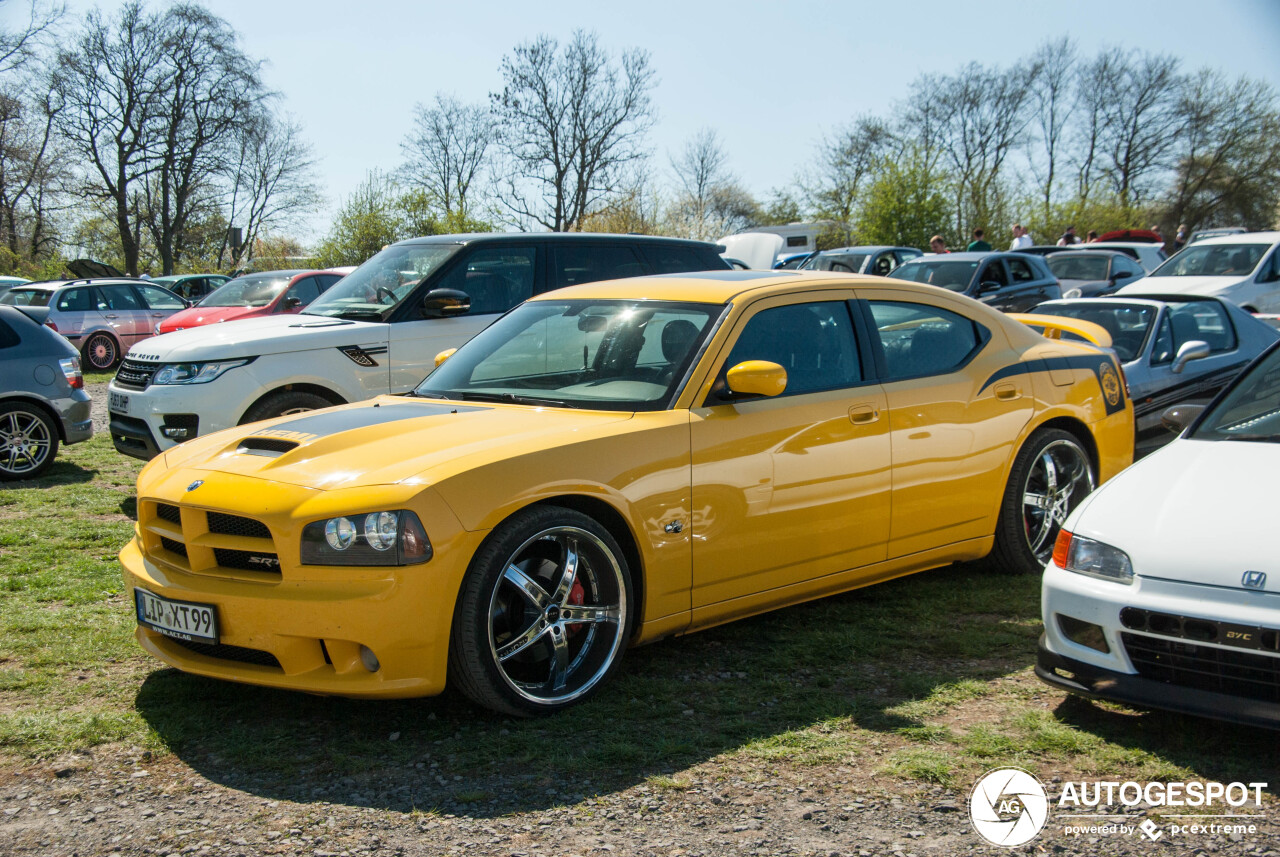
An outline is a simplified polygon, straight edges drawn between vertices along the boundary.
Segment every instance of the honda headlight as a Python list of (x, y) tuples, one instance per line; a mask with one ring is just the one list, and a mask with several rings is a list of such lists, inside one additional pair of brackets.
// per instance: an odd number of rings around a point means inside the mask
[(339, 516), (309, 523), (303, 529), (300, 556), (301, 564), (308, 565), (379, 566), (399, 566), (424, 563), (433, 557), (433, 549), (419, 519), (412, 511), (398, 510)]
[(151, 381), (151, 385), (176, 385), (209, 383), (231, 369), (239, 367), (251, 362), (252, 358), (234, 360), (188, 363), (164, 364), (156, 371)]
[(1053, 554), (1054, 563), (1069, 571), (1127, 585), (1132, 584), (1134, 573), (1130, 558), (1124, 551), (1104, 543), (1075, 535), (1063, 528), (1058, 535)]

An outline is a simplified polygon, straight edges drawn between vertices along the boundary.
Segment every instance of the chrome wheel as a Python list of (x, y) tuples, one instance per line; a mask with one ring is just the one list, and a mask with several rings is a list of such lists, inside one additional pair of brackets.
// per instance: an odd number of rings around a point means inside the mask
[(618, 559), (602, 539), (587, 530), (571, 526), (557, 526), (538, 533), (519, 546), (506, 563), (490, 598), (488, 612), (488, 651), (503, 680), (519, 696), (535, 704), (571, 702), (591, 690), (608, 672), (622, 646), (627, 607), (624, 595), (623, 573)]
[(106, 334), (95, 334), (85, 343), (83, 354), (86, 362), (93, 368), (100, 371), (110, 370), (116, 363), (118, 356), (118, 348), (114, 340)]
[(41, 414), (19, 407), (12, 406), (4, 411), (0, 411), (0, 476), (9, 479), (29, 478), (36, 475), (48, 466), (56, 451), (57, 438), (47, 418)]
[(1067, 517), (1080, 501), (1094, 489), (1095, 483), (1088, 457), (1074, 440), (1062, 438), (1049, 442), (1040, 449), (1027, 471), (1022, 492), (1023, 529), (1027, 546), (1040, 564), (1046, 563), (1052, 554), (1057, 535)]

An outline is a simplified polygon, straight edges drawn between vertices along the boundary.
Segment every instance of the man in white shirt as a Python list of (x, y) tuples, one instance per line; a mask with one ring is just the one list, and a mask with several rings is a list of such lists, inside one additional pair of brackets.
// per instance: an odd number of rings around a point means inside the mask
[(1009, 248), (1010, 251), (1017, 251), (1033, 245), (1033, 240), (1025, 229), (1019, 224), (1013, 224), (1012, 231), (1014, 237)]

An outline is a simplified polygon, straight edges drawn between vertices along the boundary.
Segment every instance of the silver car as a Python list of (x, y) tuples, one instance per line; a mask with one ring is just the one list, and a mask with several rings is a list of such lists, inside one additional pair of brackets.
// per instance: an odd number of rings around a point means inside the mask
[(1139, 297), (1120, 296), (1056, 300), (1041, 303), (1032, 310), (1032, 314), (1060, 316), (1093, 322), (1108, 330), (1121, 363), (1134, 410), (1136, 428), (1135, 457), (1141, 457), (1172, 440), (1174, 436), (1162, 425), (1161, 416), (1168, 407), (1181, 404), (1206, 404), (1253, 359), (1280, 337), (1280, 332), (1229, 302), (1217, 298), (1187, 295), (1146, 295)]
[(53, 462), (60, 442), (69, 444), (87, 440), (92, 436), (91, 399), (85, 390), (78, 353), (69, 342), (41, 324), (45, 314), (43, 309), (22, 310), (0, 305), (0, 481), (35, 478)]
[(189, 306), (185, 300), (163, 288), (144, 281), (128, 279), (83, 279), (66, 281), (49, 281), (15, 286), (0, 298), (0, 305), (47, 307), (48, 313), (46, 324), (67, 338), (82, 354), (85, 365), (97, 371), (107, 371), (114, 367), (130, 346), (150, 336), (160, 322)]

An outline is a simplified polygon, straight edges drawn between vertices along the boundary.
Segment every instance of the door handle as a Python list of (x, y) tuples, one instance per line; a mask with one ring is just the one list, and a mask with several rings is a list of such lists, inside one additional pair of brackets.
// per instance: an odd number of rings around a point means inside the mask
[(114, 319), (119, 317), (115, 314), (107, 314), (103, 316), (108, 319)]
[(879, 410), (871, 405), (854, 405), (849, 410), (849, 417), (852, 423), (859, 425), (863, 425), (873, 423), (879, 419)]
[(1016, 385), (1010, 384), (997, 384), (994, 388), (994, 392), (997, 399), (1005, 401), (1015, 400), (1021, 396)]

